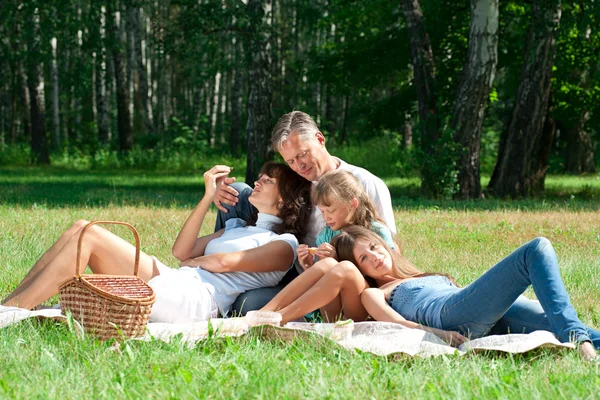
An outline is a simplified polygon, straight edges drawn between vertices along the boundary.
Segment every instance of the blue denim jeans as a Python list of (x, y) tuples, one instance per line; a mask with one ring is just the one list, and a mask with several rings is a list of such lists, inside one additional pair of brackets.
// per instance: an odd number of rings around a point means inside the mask
[[(561, 342), (573, 341), (578, 342), (590, 340), (596, 348), (600, 348), (600, 332), (584, 325), (579, 319), (570, 301), (559, 272), (556, 254), (549, 240), (539, 237), (523, 245), (468, 286), (447, 296), (441, 314), (442, 329), (458, 331), (463, 334), (475, 338), (481, 337), (489, 333), (527, 333), (537, 330), (547, 330), (553, 332)], [(531, 284), (539, 302), (527, 299), (521, 295)]]
[[(250, 290), (244, 293), (240, 294), (232, 306), (232, 311), (233, 315), (245, 315), (248, 311), (257, 310), (263, 307), (290, 281), (298, 275), (294, 267), (292, 268), (279, 285)], [(236, 206), (222, 205), (229, 211), (225, 213), (220, 210), (218, 212), (215, 227), (215, 231), (223, 229), (227, 220), (231, 218), (239, 218), (246, 220), (256, 211), (255, 207), (247, 200), (252, 192), (252, 188), (247, 184), (240, 182), (236, 182), (231, 185), (239, 193), (238, 198), (239, 200)]]

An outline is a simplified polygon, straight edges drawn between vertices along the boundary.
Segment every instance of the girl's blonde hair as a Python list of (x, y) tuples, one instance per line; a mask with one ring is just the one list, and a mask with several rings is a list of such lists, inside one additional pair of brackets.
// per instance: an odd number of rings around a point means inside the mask
[[(333, 238), (332, 244), (336, 251), (340, 261), (347, 260), (351, 262), (358, 267), (358, 263), (354, 256), (353, 251), (357, 240), (361, 239), (373, 244), (382, 246), (387, 250), (391, 257), (392, 261), (392, 276), (399, 279), (437, 275), (447, 276), (455, 285), (454, 278), (448, 275), (440, 273), (433, 273), (423, 272), (402, 255), (390, 249), (386, 242), (378, 235), (369, 229), (359, 226), (351, 225), (342, 229), (341, 233)], [(371, 281), (370, 284), (375, 283)]]
[(358, 202), (358, 206), (354, 212), (352, 223), (366, 228), (370, 228), (373, 221), (377, 221), (385, 225), (385, 223), (378, 215), (373, 204), (370, 199), (361, 182), (349, 171), (339, 169), (328, 172), (321, 177), (312, 192), (311, 197), (313, 204), (328, 207), (337, 202), (350, 205), (355, 197)]

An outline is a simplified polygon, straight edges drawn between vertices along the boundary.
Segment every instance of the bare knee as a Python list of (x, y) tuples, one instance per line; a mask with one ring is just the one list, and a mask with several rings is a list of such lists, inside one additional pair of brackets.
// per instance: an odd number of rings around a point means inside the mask
[(79, 231), (89, 224), (90, 221), (82, 219), (80, 219), (73, 223), (70, 229), (70, 230)]
[(364, 281), (364, 278), (358, 269), (354, 264), (349, 261), (342, 261), (333, 266), (328, 273), (330, 274), (334, 274), (338, 279), (346, 281)]
[(318, 270), (324, 275), (338, 264), (338, 261), (330, 257), (320, 260), (311, 267), (311, 269), (314, 269)]

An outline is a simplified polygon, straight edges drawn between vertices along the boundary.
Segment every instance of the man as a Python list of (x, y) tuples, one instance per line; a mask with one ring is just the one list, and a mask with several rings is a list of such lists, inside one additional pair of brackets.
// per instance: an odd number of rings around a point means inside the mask
[[(312, 118), (306, 113), (299, 111), (294, 111), (281, 117), (272, 132), (271, 143), (273, 149), (279, 152), (283, 159), (296, 173), (310, 181), (317, 182), (325, 173), (337, 169), (348, 170), (360, 180), (370, 197), (378, 213), (392, 232), (396, 233), (395, 222), (389, 190), (383, 181), (365, 169), (351, 165), (336, 157), (330, 155), (325, 146), (325, 138)], [(246, 219), (252, 212), (252, 207), (247, 200), (252, 190), (249, 186), (243, 183), (234, 183), (236, 178), (226, 178), (215, 196), (214, 202), (219, 210), (215, 230), (223, 228), (227, 219), (234, 217)], [(286, 284), (297, 275), (290, 272), (278, 287), (252, 290), (240, 295), (234, 305), (234, 309), (243, 313), (247, 311), (261, 308)], [(325, 223), (318, 208), (314, 206), (305, 238), (299, 238), (300, 242), (311, 246), (315, 245), (317, 234), (325, 227)]]

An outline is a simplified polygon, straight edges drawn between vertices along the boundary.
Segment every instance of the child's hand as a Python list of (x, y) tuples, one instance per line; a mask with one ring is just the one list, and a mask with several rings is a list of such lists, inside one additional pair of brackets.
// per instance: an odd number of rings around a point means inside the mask
[(337, 254), (335, 248), (329, 243), (322, 243), (318, 248), (316, 252), (316, 254), (319, 258), (321, 260), (325, 258), (329, 257), (333, 258), (337, 260)]
[(303, 268), (305, 270), (311, 267), (314, 263), (314, 251), (308, 245), (302, 244), (297, 247), (296, 251), (298, 256), (299, 263)]

